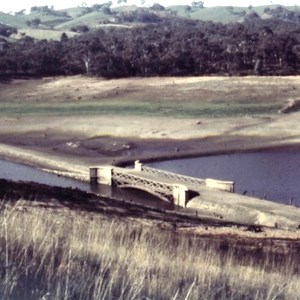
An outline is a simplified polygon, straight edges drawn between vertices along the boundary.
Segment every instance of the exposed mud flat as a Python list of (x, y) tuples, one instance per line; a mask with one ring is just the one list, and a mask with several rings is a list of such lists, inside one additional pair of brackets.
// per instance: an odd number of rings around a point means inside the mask
[[(113, 80), (105, 80), (76, 76), (72, 77), (47, 78), (35, 80), (14, 80), (0, 83), (0, 156), (42, 168), (79, 179), (88, 180), (88, 166), (98, 164), (123, 164), (139, 159), (146, 161), (245, 151), (281, 147), (294, 147), (298, 150), (300, 143), (300, 111), (287, 114), (276, 113), (288, 100), (299, 98), (300, 77), (204, 77), (182, 78), (141, 78)], [(258, 224), (272, 224), (265, 222), (261, 214)], [(214, 109), (221, 109), (222, 116), (215, 114)], [(250, 102), (251, 110), (243, 110)], [(214, 213), (208, 212), (207, 216), (211, 217)], [(151, 107), (156, 107), (152, 114)], [(216, 210), (216, 215), (223, 215)]]

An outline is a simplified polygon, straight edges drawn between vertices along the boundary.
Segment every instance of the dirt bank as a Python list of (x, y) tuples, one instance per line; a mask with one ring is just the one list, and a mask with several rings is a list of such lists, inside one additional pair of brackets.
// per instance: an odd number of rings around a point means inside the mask
[(41, 184), (21, 182), (18, 183), (0, 179), (0, 199), (9, 199), (10, 205), (17, 205), (17, 209), (25, 212), (29, 209), (36, 208), (44, 208), (48, 209), (50, 213), (60, 214), (65, 213), (79, 213), (82, 217), (87, 216), (88, 220), (96, 219), (99, 214), (109, 218), (117, 218), (122, 217), (130, 220), (134, 220), (147, 226), (154, 226), (162, 229), (194, 236), (212, 238), (223, 238), (227, 237), (227, 241), (231, 244), (238, 237), (247, 241), (248, 246), (258, 244), (265, 239), (269, 239), (265, 246), (269, 248), (272, 243), (278, 245), (278, 249), (281, 253), (288, 243), (291, 249), (299, 249), (299, 242), (295, 244), (300, 238), (300, 232), (283, 230), (257, 224), (255, 225), (232, 222), (202, 215), (192, 215), (180, 210), (167, 210), (144, 206), (119, 199), (106, 198), (74, 189), (69, 188), (51, 187)]
[(243, 77), (147, 78), (108, 80), (80, 77), (59, 77), (36, 80), (15, 80), (8, 83), (0, 83), (0, 155), (55, 169), (62, 169), (76, 173), (74, 166), (78, 164), (80, 171), (90, 164), (114, 163), (138, 159), (157, 159), (169, 157), (179, 157), (201, 155), (231, 151), (237, 151), (300, 144), (299, 112), (287, 115), (276, 113), (288, 99), (296, 98), (299, 93), (300, 85), (300, 77)]
[[(0, 83), (0, 156), (77, 178), (88, 180), (88, 165), (111, 164), (120, 164), (137, 160), (153, 160), (215, 154), (227, 152), (236, 152), (281, 147), (300, 147), (300, 111), (289, 114), (278, 114), (278, 110), (289, 101), (298, 97), (300, 88), (300, 77), (243, 77), (147, 78), (108, 80), (80, 77), (69, 77), (47, 78), (35, 80), (16, 80)], [(281, 224), (274, 218), (265, 214), (259, 219), (265, 224)], [(251, 212), (255, 210), (258, 217), (261, 210), (250, 207), (244, 209), (244, 217), (250, 219)], [(293, 228), (297, 228), (297, 212), (293, 217)], [(221, 208), (216, 200), (215, 205)], [(215, 214), (220, 215), (217, 208)]]

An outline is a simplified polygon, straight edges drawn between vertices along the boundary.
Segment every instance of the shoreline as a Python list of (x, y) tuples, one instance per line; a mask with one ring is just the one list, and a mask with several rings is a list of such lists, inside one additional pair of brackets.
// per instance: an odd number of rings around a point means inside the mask
[[(9, 190), (12, 197), (7, 205), (16, 205), (20, 211), (41, 208), (48, 209), (52, 212), (67, 208), (70, 212), (68, 213), (79, 211), (84, 212), (88, 212), (94, 215), (104, 214), (105, 216), (120, 217), (142, 223), (194, 237), (212, 239), (216, 240), (221, 239), (225, 239), (231, 243), (244, 240), (250, 243), (258, 243), (263, 242), (271, 245), (274, 243), (288, 243), (300, 246), (300, 231), (287, 230), (260, 225), (252, 224), (246, 224), (217, 219), (204, 215), (194, 215), (188, 214), (181, 210), (170, 210), (157, 208), (110, 197), (106, 197), (82, 191), (77, 189), (57, 187), (53, 187), (43, 184), (28, 182), (16, 182), (8, 180), (0, 179), (2, 188), (0, 194), (5, 195), (5, 191)], [(35, 199), (35, 194), (39, 197)]]
[[(187, 203), (187, 214), (189, 209), (198, 212), (199, 217), (215, 219), (220, 221), (220, 217), (226, 221), (235, 224), (243, 224), (247, 226), (263, 226), (271, 228), (275, 230), (279, 229), (283, 232), (294, 232), (295, 236), (300, 239), (300, 216), (299, 218), (300, 208), (290, 206), (260, 199), (241, 195), (239, 194), (223, 192), (204, 188), (198, 197)], [(0, 144), (0, 157), (3, 157), (5, 152), (10, 161), (19, 162), (24, 164), (63, 176), (69, 177), (85, 181), (89, 181), (89, 170), (87, 164), (76, 165), (76, 160), (70, 157), (61, 163), (62, 157), (43, 153), (32, 150), (26, 149)], [(288, 151), (299, 150), (299, 144), (285, 144), (276, 145), (272, 144), (255, 147), (231, 150), (231, 153), (239, 153), (263, 151), (273, 151), (286, 149)], [(176, 153), (175, 155), (166, 153), (163, 155), (146, 159), (141, 159), (142, 162), (157, 160), (163, 157), (170, 159), (186, 157), (189, 155), (197, 156), (221, 154), (228, 153), (228, 149), (224, 150), (218, 149), (218, 150), (207, 152), (187, 153)], [(126, 163), (131, 162), (135, 160), (131, 159), (127, 158)], [(215, 230), (213, 234), (219, 234)], [(122, 164), (126, 162), (124, 158)]]
[[(291, 151), (300, 150), (300, 143), (292, 140), (289, 144), (286, 140), (284, 144), (280, 141), (275, 141), (268, 143), (254, 142), (252, 138), (251, 141), (252, 145), (243, 144), (242, 140), (239, 147), (232, 147), (212, 149), (195, 150), (172, 152), (166, 152), (161, 150), (154, 154), (140, 155), (135, 155), (132, 157), (111, 157), (101, 158), (99, 164), (108, 164), (122, 167), (123, 166), (133, 165), (136, 160), (146, 163), (156, 162), (170, 160), (175, 160), (231, 154), (237, 154), (258, 152), (265, 151)], [(49, 153), (27, 148), (18, 147), (14, 145), (0, 143), (0, 159), (8, 160), (44, 170), (45, 169), (58, 173), (73, 174), (68, 177), (88, 181), (90, 179), (83, 174), (88, 173), (88, 168), (92, 163), (90, 164), (78, 158), (74, 155), (67, 155), (63, 153)], [(190, 140), (176, 140), (177, 143), (187, 143), (191, 144), (203, 141), (200, 139), (192, 139)], [(142, 139), (140, 143), (147, 142), (147, 139)], [(159, 142), (162, 144), (169, 143), (163, 140)], [(112, 139), (117, 140), (117, 137), (112, 137)], [(223, 138), (222, 143), (226, 143)]]
[[(119, 79), (109, 81), (93, 78), (73, 76), (75, 77), (57, 77), (34, 80), (18, 80), (0, 84), (1, 89), (0, 102), (2, 117), (0, 121), (0, 156), (12, 161), (18, 162), (73, 178), (89, 181), (89, 166), (107, 164), (121, 166), (138, 160), (145, 162), (225, 154), (264, 151), (275, 151), (282, 148), (291, 151), (300, 151), (300, 129), (299, 125), (300, 111), (296, 111), (289, 114), (277, 114), (278, 108), (283, 107), (292, 99), (299, 99), (300, 77), (238, 77), (226, 78), (218, 77)], [(222, 202), (223, 196), (204, 192), (197, 204), (198, 211), (208, 216), (221, 216), (236, 221), (236, 215), (257, 224), (281, 225), (287, 227), (291, 224), (299, 233), (300, 213), (297, 209), (281, 206), (281, 210), (289, 210), (289, 216), (278, 209), (271, 213), (262, 211), (258, 201), (255, 206), (251, 206), (252, 198), (243, 198), (240, 211), (237, 197), (229, 197)], [(275, 217), (281, 218), (282, 224)]]

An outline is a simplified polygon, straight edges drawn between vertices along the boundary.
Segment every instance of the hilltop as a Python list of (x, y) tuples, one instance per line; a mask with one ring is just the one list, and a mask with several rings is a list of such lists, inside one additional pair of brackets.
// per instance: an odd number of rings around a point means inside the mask
[(26, 14), (24, 10), (11, 14), (0, 12), (0, 25), (5, 25), (10, 26), (18, 30), (18, 34), (12, 37), (18, 39), (26, 35), (38, 39), (54, 39), (58, 40), (63, 32), (66, 32), (72, 36), (75, 31), (80, 33), (97, 28), (112, 26), (143, 26), (152, 23), (158, 23), (166, 19), (170, 19), (174, 21), (181, 20), (196, 20), (209, 21), (226, 24), (240, 22), (245, 22), (250, 19), (257, 18), (264, 20), (269, 19), (279, 20), (292, 23), (300, 24), (300, 11), (298, 7), (287, 7), (275, 5), (252, 7), (235, 7), (231, 6), (223, 7), (212, 7), (208, 8), (199, 6), (181, 5), (165, 7), (155, 3), (152, 7), (122, 6), (112, 8), (110, 2), (102, 4), (96, 4), (90, 7), (84, 6), (60, 10), (56, 10), (47, 6), (36, 6), (32, 7), (30, 13)]

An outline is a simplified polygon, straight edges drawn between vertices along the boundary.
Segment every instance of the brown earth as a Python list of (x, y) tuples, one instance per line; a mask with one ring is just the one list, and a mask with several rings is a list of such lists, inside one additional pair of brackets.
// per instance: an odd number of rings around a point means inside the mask
[[(205, 155), (219, 153), (258, 150), (266, 148), (291, 147), (299, 148), (300, 139), (299, 112), (294, 112), (288, 115), (276, 112), (289, 101), (298, 97), (300, 86), (300, 77), (209, 77), (181, 78), (144, 78), (108, 80), (80, 77), (47, 78), (36, 80), (16, 80), (0, 83), (0, 106), (6, 108), (11, 106), (19, 108), (20, 113), (2, 113), (0, 121), (0, 155), (5, 158), (23, 162), (84, 180), (88, 180), (88, 166), (92, 164), (117, 164), (134, 161), (135, 159), (150, 160)], [(73, 115), (44, 113), (43, 115), (22, 113), (27, 104), (35, 107), (46, 104), (58, 106), (62, 103), (80, 107), (86, 103), (111, 104), (119, 105), (129, 103), (137, 106), (151, 103), (159, 107), (158, 112), (151, 115), (146, 113), (134, 114), (120, 112), (80, 114)], [(185, 114), (174, 114), (174, 108), (171, 104), (183, 109), (188, 108), (192, 109), (202, 105), (208, 107), (216, 105), (238, 107), (243, 107), (249, 103), (253, 104), (257, 109), (267, 105), (274, 106), (273, 110), (256, 113), (233, 114), (229, 109), (225, 116)], [(278, 224), (273, 215), (271, 223), (266, 213), (256, 207), (255, 211), (264, 224)], [(295, 214), (295, 209), (292, 218), (287, 224), (293, 223), (293, 230), (299, 235), (297, 227), (300, 222), (300, 212)], [(220, 215), (220, 206), (216, 201), (214, 210), (209, 211), (209, 216)], [(236, 221), (232, 212), (227, 217), (232, 221)], [(205, 214), (204, 206), (197, 208)], [(227, 216), (222, 205), (222, 216)], [(250, 215), (243, 211), (245, 219)], [(237, 207), (236, 215), (240, 214)]]
[[(297, 125), (300, 113), (297, 112), (289, 115), (281, 115), (268, 112), (264, 114), (250, 114), (225, 116), (221, 118), (210, 116), (198, 117), (193, 115), (186, 117), (148, 115), (108, 114), (100, 115), (88, 114), (62, 116), (49, 114), (31, 116), (20, 114), (2, 116), (0, 120), (0, 154), (10, 156), (33, 164), (43, 165), (55, 169), (64, 169), (71, 172), (74, 162), (85, 169), (90, 163), (110, 163), (144, 158), (148, 159), (197, 155), (234, 151), (296, 145), (300, 142), (300, 129)], [(220, 101), (232, 103), (237, 103), (241, 106), (248, 101), (257, 104), (274, 103), (281, 107), (289, 100), (298, 96), (300, 85), (300, 77), (206, 77), (184, 78), (159, 78), (107, 80), (79, 77), (61, 77), (52, 79), (47, 78), (39, 80), (15, 80), (9, 83), (0, 84), (0, 102), (18, 105), (50, 103), (54, 106), (62, 103), (70, 103), (75, 106), (92, 100), (98, 103), (108, 100), (114, 102), (130, 100), (137, 104), (148, 98), (154, 103), (159, 102), (163, 106), (164, 102), (180, 102), (187, 106), (193, 101), (195, 106), (205, 103), (212, 105)]]

